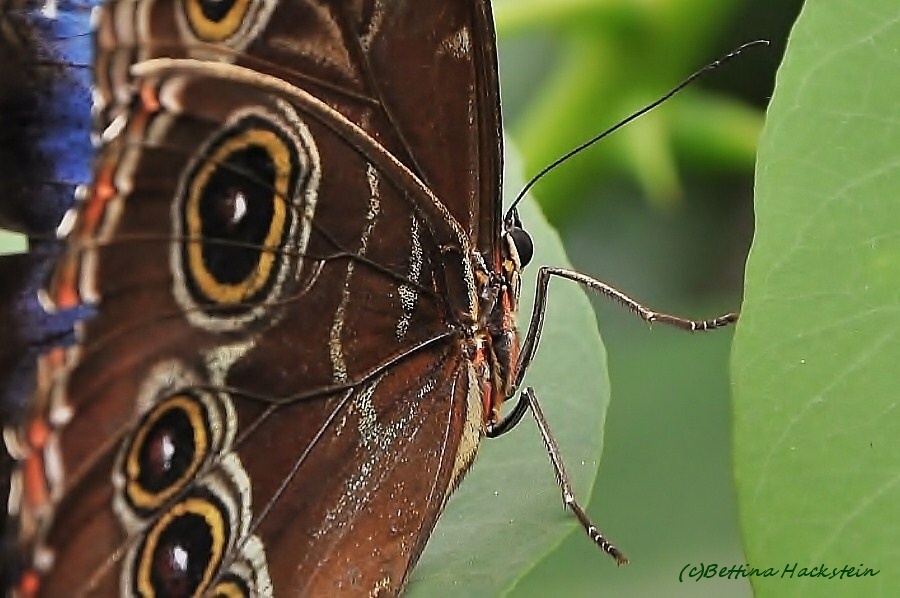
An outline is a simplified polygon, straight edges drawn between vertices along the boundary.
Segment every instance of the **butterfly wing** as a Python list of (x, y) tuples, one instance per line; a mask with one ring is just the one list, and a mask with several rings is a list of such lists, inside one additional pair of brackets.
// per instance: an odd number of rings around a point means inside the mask
[(108, 3), (99, 27), (97, 73), (98, 93), (106, 108), (99, 112), (107, 123), (115, 117), (116, 107), (133, 86), (132, 63), (159, 57), (187, 58), (230, 63), (271, 75), (307, 90), (365, 130), (429, 186), (482, 250), (490, 254), (499, 235), (502, 145), (494, 31), (489, 1), (454, 2), (389, 0), (267, 0), (225, 3), (227, 10), (209, 8), (217, 3), (199, 0), (138, 2), (120, 0)]
[(75, 200), (76, 187), (89, 181), (92, 150), (90, 143), (90, 69), (89, 4), (63, 3), (56, 18), (49, 18), (35, 2), (16, 1), (0, 2), (0, 64), (4, 64), (0, 87), (0, 227), (27, 234), (30, 246), (29, 256), (0, 256), (0, 386), (0, 422), (17, 421), (33, 388), (35, 356), (49, 345), (71, 342), (74, 314), (46, 314), (36, 301), (37, 290), (46, 280), (51, 265), (62, 247), (51, 237), (62, 216)]
[[(252, 28), (258, 40), (229, 50), (224, 74), (162, 66), (160, 76), (145, 76), (121, 65), (158, 56), (220, 51), (221, 43), (182, 45), (171, 35), (151, 43), (123, 43), (121, 9), (143, 18), (158, 9), (194, 3), (114, 3), (107, 5), (99, 36), (102, 49), (111, 31), (121, 36), (98, 57), (98, 81), (111, 81), (98, 121), (104, 140), (89, 194), (49, 287), (49, 297), (61, 311), (90, 303), (97, 315), (81, 322), (78, 346), (41, 355), (30, 424), (50, 428), (50, 442), (30, 447), (22, 475), (27, 485), (18, 514), (26, 561), (38, 568), (48, 550), (56, 557), (43, 584), (48, 596), (78, 588), (80, 593), (209, 590), (265, 594), (271, 591), (399, 592), (453, 484), (472, 459), (480, 425), (480, 389), (460, 339), (454, 308), (471, 303), (472, 280), (450, 289), (446, 252), (469, 258), (483, 188), (498, 186), (495, 131), (483, 116), (462, 147), (439, 153), (465, 189), (445, 201), (412, 175), (439, 172), (411, 130), (372, 84), (379, 37), (408, 17), (410, 3), (257, 3), (274, 11), (288, 6), (307, 16), (287, 39)], [(352, 68), (343, 79), (332, 72), (339, 60), (306, 60), (319, 67), (285, 69), (252, 48), (259, 42), (300, 57), (340, 41)], [(461, 85), (473, 91), (486, 65), (456, 48), (471, 77)], [(267, 67), (296, 93), (283, 93), (265, 80), (237, 81), (237, 73), (267, 75)], [(472, 27), (484, 27), (484, 7), (457, 9)], [(450, 113), (471, 115), (478, 105), (472, 98)], [(431, 126), (439, 133), (466, 127), (443, 122)], [(481, 177), (484, 161), (495, 166)], [(446, 102), (436, 87), (435, 104)], [(322, 25), (340, 23), (337, 33)]]

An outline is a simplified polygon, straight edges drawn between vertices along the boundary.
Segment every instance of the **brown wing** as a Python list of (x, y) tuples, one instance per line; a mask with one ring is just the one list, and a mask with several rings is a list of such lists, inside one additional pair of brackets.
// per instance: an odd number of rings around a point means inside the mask
[[(211, 78), (176, 76), (159, 81), (155, 96), (148, 83), (126, 129), (101, 153), (91, 205), (102, 200), (108, 183), (116, 188), (96, 223), (85, 212), (73, 242), (51, 288), (51, 297), (65, 297), (68, 281), (79, 280), (82, 295), (98, 296), (98, 315), (85, 323), (81, 348), (71, 356), (58, 398), (76, 415), (59, 433), (66, 502), (56, 515), (50, 536), (59, 553), (60, 568), (95, 572), (85, 587), (98, 592), (109, 579), (143, 579), (138, 553), (187, 495), (231, 496), (238, 534), (222, 558), (239, 553), (246, 510), (259, 517), (265, 504), (277, 507), (262, 520), (282, 528), (281, 505), (297, 510), (290, 519), (313, 550), (307, 529), (323, 526), (322, 510), (340, 510), (348, 479), (339, 475), (330, 486), (313, 474), (278, 491), (289, 469), (266, 464), (300, 462), (317, 471), (354, 470), (367, 442), (356, 430), (319, 438), (342, 415), (340, 398), (345, 390), (357, 397), (385, 377), (377, 406), (388, 422), (409, 415), (418, 390), (435, 363), (445, 364), (412, 419), (383, 455), (396, 452), (398, 461), (415, 453), (432, 476), (409, 488), (406, 541), (381, 565), (397, 588), (410, 561), (421, 548), (418, 533), (429, 531), (450, 480), (450, 469), (462, 431), (460, 411), (451, 406), (463, 357), (441, 293), (440, 250), (405, 195), (342, 138), (271, 93)], [(166, 442), (174, 454), (197, 455), (197, 466), (170, 480), (159, 463)], [(348, 515), (355, 525), (376, 529), (383, 514), (374, 508)], [(319, 556), (292, 550), (287, 558), (306, 561), (308, 574)], [(153, 497), (143, 506), (126, 491), (132, 484)], [(73, 583), (61, 574), (46, 587), (50, 594)], [(269, 527), (260, 530), (261, 551), (278, 556), (279, 549), (267, 550)], [(403, 469), (385, 460), (383, 475), (391, 479)], [(175, 532), (165, 538), (177, 544), (197, 531)], [(284, 564), (267, 568), (275, 582), (285, 575)], [(103, 550), (84, 550), (99, 537), (109, 538)], [(271, 405), (278, 409), (257, 423), (260, 411)], [(346, 539), (320, 539), (347, 548)], [(111, 496), (114, 510), (98, 510)], [(389, 540), (370, 531), (372, 543)], [(206, 484), (211, 475), (229, 480)], [(248, 494), (222, 488), (251, 488)]]
[(282, 482), (304, 448), (310, 449), (301, 465), (257, 530), (265, 546), (275, 590), (300, 595), (393, 595), (400, 590), (411, 567), (420, 554), (448, 494), (448, 481), (455, 466), (470, 382), (457, 347), (441, 347), (415, 355), (352, 391), (351, 395), (332, 398), (324, 410), (338, 403), (342, 408), (330, 410), (329, 426), (315, 443), (306, 445), (305, 439), (295, 443), (296, 454), (284, 454), (284, 445), (273, 440), (296, 435), (296, 421), (309, 418), (303, 405), (282, 409), (245, 442), (268, 441), (269, 453), (282, 455), (276, 460), (247, 445), (246, 466), (269, 467), (272, 484)]
[(97, 76), (100, 93), (112, 106), (104, 113), (107, 121), (115, 116), (115, 96), (133, 85), (128, 67), (135, 62), (158, 57), (191, 58), (229, 62), (272, 75), (307, 90), (363, 128), (429, 186), (487, 256), (491, 254), (500, 232), (502, 148), (495, 42), (490, 5), (486, 0), (270, 0), (224, 3), (230, 10), (202, 10), (202, 0), (141, 2), (120, 0), (108, 3), (100, 29)]
[[(212, 497), (211, 504), (232, 504), (252, 509), (253, 519), (239, 525), (234, 538), (226, 537), (227, 548), (206, 591), (214, 593), (230, 583), (246, 589), (245, 595), (268, 595), (269, 583), (276, 596), (391, 595), (398, 593), (425, 544), (448, 493), (447, 482), (454, 470), (466, 406), (470, 378), (454, 347), (444, 346), (417, 354), (354, 389), (318, 401), (286, 404), (274, 409), (239, 395), (231, 395), (240, 425), (234, 447), (212, 457), (195, 482), (182, 490), (169, 507), (147, 518), (142, 532), (128, 536), (107, 506), (124, 503), (117, 489), (105, 482), (108, 468), (115, 470), (122, 460), (104, 457), (74, 489), (81, 493), (62, 505), (61, 519), (50, 536), (62, 569), (46, 581), (45, 595), (112, 595), (131, 586), (136, 592), (142, 585), (160, 590), (158, 579), (141, 573), (165, 551), (146, 536), (163, 536), (172, 526), (170, 514), (190, 499)], [(190, 541), (179, 545), (193, 558)], [(250, 491), (242, 495), (241, 481), (247, 482)]]
[[(112, 87), (93, 187), (50, 288), (49, 298), (63, 308), (77, 300), (96, 303), (97, 315), (83, 324), (79, 348), (46, 356), (32, 419), (51, 426), (52, 442), (40, 448), (53, 517), (48, 529), (39, 515), (48, 504), (30, 495), (22, 517), (38, 529), (23, 541), (25, 549), (57, 557), (42, 586), (46, 594), (164, 589), (173, 592), (202, 588), (265, 594), (268, 588), (318, 591), (397, 591), (425, 543), (458, 467), (457, 452), (469, 418), (470, 375), (451, 308), (472, 301), (453, 294), (472, 283), (444, 270), (447, 252), (467, 260), (483, 188), (494, 175), (476, 176), (489, 158), (481, 141), (435, 153), (449, 164), (434, 167), (411, 133), (382, 101), (391, 94), (365, 86), (376, 79), (378, 37), (414, 14), (437, 25), (447, 12), (415, 13), (408, 3), (271, 3), (275, 9), (306, 7), (314, 18), (274, 47), (308, 59), (313, 49), (327, 47), (323, 19), (341, 17), (335, 40), (355, 39), (356, 79), (333, 76), (334, 63), (324, 60), (306, 73), (297, 62), (294, 93), (283, 92), (269, 80), (240, 80), (247, 70), (198, 71), (196, 65), (160, 65), (154, 74), (128, 80), (135, 97)], [(410, 173), (445, 172), (449, 182), (468, 188), (444, 202)], [(454, 84), (477, 90), (483, 58), (459, 54), (472, 78)], [(463, 11), (476, 37), (485, 31), (484, 13)], [(251, 44), (233, 52), (249, 65), (272, 64), (253, 56)], [(439, 132), (466, 129), (464, 122), (429, 124)], [(458, 114), (482, 109), (473, 99)], [(131, 48), (148, 58), (150, 45)], [(121, 45), (100, 58), (112, 62)], [(112, 12), (135, 4), (109, 3)], [(193, 4), (156, 2), (153, 8)], [(431, 102), (444, 103), (439, 86)]]

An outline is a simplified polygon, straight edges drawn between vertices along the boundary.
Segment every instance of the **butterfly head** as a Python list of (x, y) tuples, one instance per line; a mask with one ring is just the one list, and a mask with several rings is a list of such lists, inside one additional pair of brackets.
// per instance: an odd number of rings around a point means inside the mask
[(526, 267), (532, 259), (534, 250), (532, 238), (522, 225), (517, 211), (514, 207), (504, 216), (501, 249), (502, 253), (502, 273), (511, 291), (516, 303), (518, 303), (522, 269)]

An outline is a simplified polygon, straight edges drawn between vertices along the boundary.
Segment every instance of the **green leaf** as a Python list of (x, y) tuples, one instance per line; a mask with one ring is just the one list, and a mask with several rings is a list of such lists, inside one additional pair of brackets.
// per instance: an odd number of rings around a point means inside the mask
[[(474, 467), (450, 500), (415, 572), (407, 596), (495, 596), (509, 588), (577, 526), (573, 517), (563, 509), (560, 493), (546, 452), (531, 415), (527, 415), (519, 427), (501, 438), (483, 440)], [(580, 500), (587, 504), (599, 462), (602, 444), (602, 428), (609, 395), (605, 353), (591, 307), (584, 293), (572, 283), (551, 282), (549, 306), (537, 358), (530, 369), (524, 383), (534, 387), (562, 453)], [(557, 235), (548, 225), (531, 199), (522, 204), (520, 214), (535, 243), (534, 265), (570, 266)], [(519, 319), (523, 334), (530, 316), (536, 267), (527, 270)], [(514, 193), (521, 185), (521, 176), (507, 176), (506, 188)]]
[(0, 255), (19, 253), (23, 253), (27, 251), (27, 243), (23, 235), (0, 229)]
[[(757, 595), (898, 595), (900, 576), (896, 566), (900, 533), (900, 404), (897, 392), (897, 364), (900, 359), (900, 8), (895, 0), (822, 0), (807, 2), (793, 32), (777, 82), (759, 152), (756, 185), (757, 230), (747, 268), (744, 312), (736, 334), (733, 358), (735, 417), (735, 469), (746, 556), (751, 566), (779, 570), (797, 564), (795, 575), (752, 579)], [(880, 572), (876, 577), (823, 580), (798, 579), (801, 568), (824, 565), (828, 568), (867, 567)]]

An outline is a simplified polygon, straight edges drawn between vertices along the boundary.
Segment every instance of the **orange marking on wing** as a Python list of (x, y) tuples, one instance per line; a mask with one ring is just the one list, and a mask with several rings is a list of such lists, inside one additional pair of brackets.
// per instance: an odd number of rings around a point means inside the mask
[(33, 509), (37, 509), (45, 505), (49, 502), (49, 491), (47, 487), (42, 456), (38, 453), (32, 453), (26, 457), (22, 465), (23, 477), (23, 488), (26, 501)]
[(146, 129), (152, 115), (161, 109), (161, 105), (154, 85), (147, 83), (140, 85), (139, 94), (141, 102), (141, 108), (132, 112), (128, 124), (129, 129), (133, 132), (141, 132)]
[(66, 257), (60, 264), (53, 281), (53, 286), (51, 294), (54, 303), (57, 308), (63, 309), (67, 309), (75, 307), (79, 304), (79, 298), (75, 282), (77, 278), (77, 265), (72, 258)]
[(26, 440), (31, 450), (25, 459), (22, 467), (24, 491), (27, 503), (33, 507), (40, 507), (49, 501), (49, 492), (47, 485), (42, 452), (48, 441), (52, 432), (45, 420), (37, 419), (29, 423), (26, 432)]
[(108, 165), (103, 165), (97, 172), (91, 195), (80, 215), (85, 229), (86, 233), (90, 234), (95, 231), (109, 201), (116, 196), (117, 191), (113, 182), (113, 168)]
[(22, 573), (19, 585), (19, 589), (23, 597), (32, 597), (37, 595), (40, 587), (40, 579), (37, 573), (32, 570), (28, 570)]
[[(79, 238), (89, 238), (93, 236), (98, 227), (109, 201), (116, 196), (116, 189), (112, 181), (112, 168), (99, 167), (97, 172), (90, 196), (79, 213)], [(52, 292), (53, 300), (58, 308), (73, 308), (80, 304), (77, 281), (80, 263), (79, 252), (70, 250), (61, 262), (54, 277)]]
[(51, 430), (44, 420), (38, 419), (31, 422), (28, 427), (27, 434), (27, 438), (29, 445), (32, 449), (39, 450), (43, 449), (51, 433)]
[(140, 88), (140, 97), (145, 109), (151, 113), (159, 111), (161, 107), (156, 91), (155, 85), (148, 83), (143, 83)]

